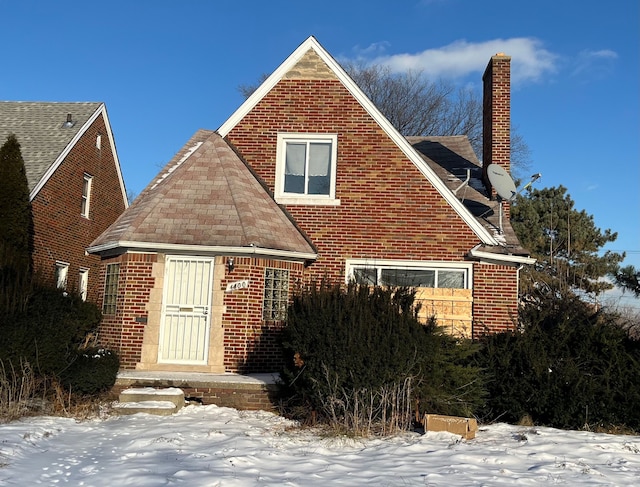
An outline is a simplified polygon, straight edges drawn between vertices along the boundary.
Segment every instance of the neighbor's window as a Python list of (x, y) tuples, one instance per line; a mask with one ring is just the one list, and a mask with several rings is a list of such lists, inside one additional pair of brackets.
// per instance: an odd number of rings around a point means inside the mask
[(81, 206), (81, 215), (84, 217), (89, 218), (89, 211), (91, 191), (92, 181), (92, 176), (85, 174), (83, 181), (82, 199)]
[(79, 272), (78, 286), (78, 290), (82, 300), (85, 301), (87, 297), (88, 281), (88, 276), (89, 270), (85, 268), (81, 268)]
[(335, 195), (337, 136), (329, 134), (278, 134), (276, 173), (276, 199), (280, 202), (295, 204), (336, 204)]
[(289, 289), (289, 271), (284, 269), (265, 268), (265, 282), (263, 308), (263, 319), (267, 321), (279, 321), (285, 319), (288, 305)]
[(375, 265), (365, 264), (351, 264), (348, 273), (349, 277), (357, 283), (374, 285), (408, 287), (447, 288), (464, 289), (469, 287), (469, 270), (465, 268), (441, 267), (428, 265), (422, 266), (414, 264), (410, 265), (394, 264)]
[(103, 304), (103, 313), (111, 315), (115, 314), (116, 310), (116, 304), (118, 287), (119, 269), (119, 264), (109, 264), (106, 266), (105, 281), (105, 286)]
[(66, 289), (69, 264), (64, 262), (56, 262), (55, 276), (56, 282), (56, 287), (59, 289)]

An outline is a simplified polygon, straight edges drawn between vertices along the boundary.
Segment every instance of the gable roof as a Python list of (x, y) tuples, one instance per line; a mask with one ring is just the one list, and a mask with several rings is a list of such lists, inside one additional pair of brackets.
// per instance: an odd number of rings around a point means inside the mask
[[(55, 171), (75, 144), (99, 115), (103, 115), (113, 155), (125, 205), (127, 205), (126, 192), (116, 151), (114, 139), (104, 104), (100, 102), (44, 102), (0, 101), (0, 144), (4, 143), (10, 134), (15, 134), (21, 147), (21, 153), (24, 160), (31, 201), (33, 199)], [(69, 127), (65, 126), (69, 114), (74, 124)]]
[(423, 159), (476, 219), (500, 242), (499, 246), (481, 246), (471, 252), (477, 256), (487, 258), (478, 252), (492, 253), (493, 260), (504, 260), (529, 264), (533, 263), (533, 259), (528, 258), (529, 252), (521, 246), (517, 237), (508, 219), (504, 218), (500, 222), (499, 213), (499, 202), (488, 198), (482, 179), (482, 168), (467, 136), (438, 136), (406, 137), (407, 141), (419, 152)]
[(456, 197), (443, 181), (411, 145), (392, 125), (362, 91), (352, 79), (327, 51), (326, 51), (312, 35), (300, 45), (221, 126), (217, 132), (224, 138), (298, 62), (309, 50), (313, 50), (324, 62), (352, 95), (395, 143), (404, 154), (419, 170), (478, 237), (482, 244), (492, 246), (502, 245), (500, 240), (474, 217), (471, 213)]
[(315, 260), (316, 250), (287, 214), (275, 201), (233, 149), (215, 132), (200, 129), (173, 158), (121, 216), (99, 237), (90, 245), (89, 252), (100, 253), (116, 249), (159, 250), (181, 253), (259, 255), (289, 258), (299, 260)]

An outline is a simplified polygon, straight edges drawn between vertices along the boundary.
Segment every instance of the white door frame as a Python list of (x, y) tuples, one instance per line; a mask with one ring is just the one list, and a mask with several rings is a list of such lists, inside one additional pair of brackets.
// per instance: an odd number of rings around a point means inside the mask
[[(182, 256), (167, 256), (165, 270), (159, 340), (158, 363), (166, 363), (192, 365), (207, 365), (211, 323), (211, 307), (212, 303), (214, 258)], [(180, 263), (188, 267), (180, 269), (180, 275), (176, 271)]]

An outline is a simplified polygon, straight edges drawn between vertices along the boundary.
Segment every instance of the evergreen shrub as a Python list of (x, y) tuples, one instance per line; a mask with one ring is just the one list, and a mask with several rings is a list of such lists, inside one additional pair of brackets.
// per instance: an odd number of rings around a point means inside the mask
[(89, 332), (96, 329), (101, 319), (101, 312), (95, 304), (83, 301), (78, 295), (64, 292), (60, 289), (45, 287), (36, 287), (27, 301), (25, 311), (18, 313), (0, 314), (0, 356), (18, 366), (23, 359), (32, 364), (36, 372), (44, 376), (58, 376), (74, 359), (77, 350)]
[(283, 338), (286, 365), (281, 375), (291, 404), (301, 405), (305, 413), (313, 412), (326, 419), (335, 413), (335, 406), (338, 401), (345, 416), (350, 408), (362, 407), (369, 400), (369, 413), (382, 420), (388, 412), (384, 402), (375, 402), (390, 391), (396, 391), (413, 411), (417, 403), (429, 412), (447, 414), (469, 414), (482, 398), (477, 369), (463, 365), (470, 346), (440, 332), (433, 319), (426, 325), (419, 322), (414, 304), (415, 291), (404, 288), (369, 287), (352, 284), (345, 287), (321, 284), (310, 286), (297, 294), (289, 308)]
[(90, 347), (92, 348), (80, 349), (76, 351), (75, 357), (71, 358), (71, 363), (61, 374), (60, 378), (63, 385), (69, 390), (75, 393), (90, 395), (97, 394), (108, 390), (114, 385), (119, 368), (119, 357), (115, 352), (99, 347)]
[(640, 371), (640, 342), (631, 338), (628, 333), (616, 324), (616, 316), (601, 309), (596, 310), (573, 295), (550, 296), (540, 303), (526, 305), (521, 312), (522, 332), (498, 334), (484, 337), (476, 364), (485, 370), (488, 393), (488, 399), (481, 413), (486, 420), (498, 419), (514, 423), (528, 415), (537, 424), (563, 428), (582, 428), (586, 426), (624, 426), (636, 430), (640, 429), (640, 381), (637, 376)]
[(9, 135), (6, 141), (0, 148), (0, 313), (9, 313), (23, 310), (25, 298), (31, 290), (33, 238), (33, 218), (25, 167), (18, 140), (14, 135)]

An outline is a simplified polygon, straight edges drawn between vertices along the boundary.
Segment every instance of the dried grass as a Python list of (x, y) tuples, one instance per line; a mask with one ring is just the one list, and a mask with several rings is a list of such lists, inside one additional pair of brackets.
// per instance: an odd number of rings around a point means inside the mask
[(73, 418), (81, 420), (97, 417), (103, 417), (109, 412), (110, 402), (114, 399), (111, 393), (107, 393), (97, 396), (86, 396), (74, 394), (62, 386), (57, 380), (44, 378), (38, 375), (28, 361), (22, 360), (18, 369), (12, 363), (0, 360), (0, 423), (13, 421), (22, 417), (46, 414)]

